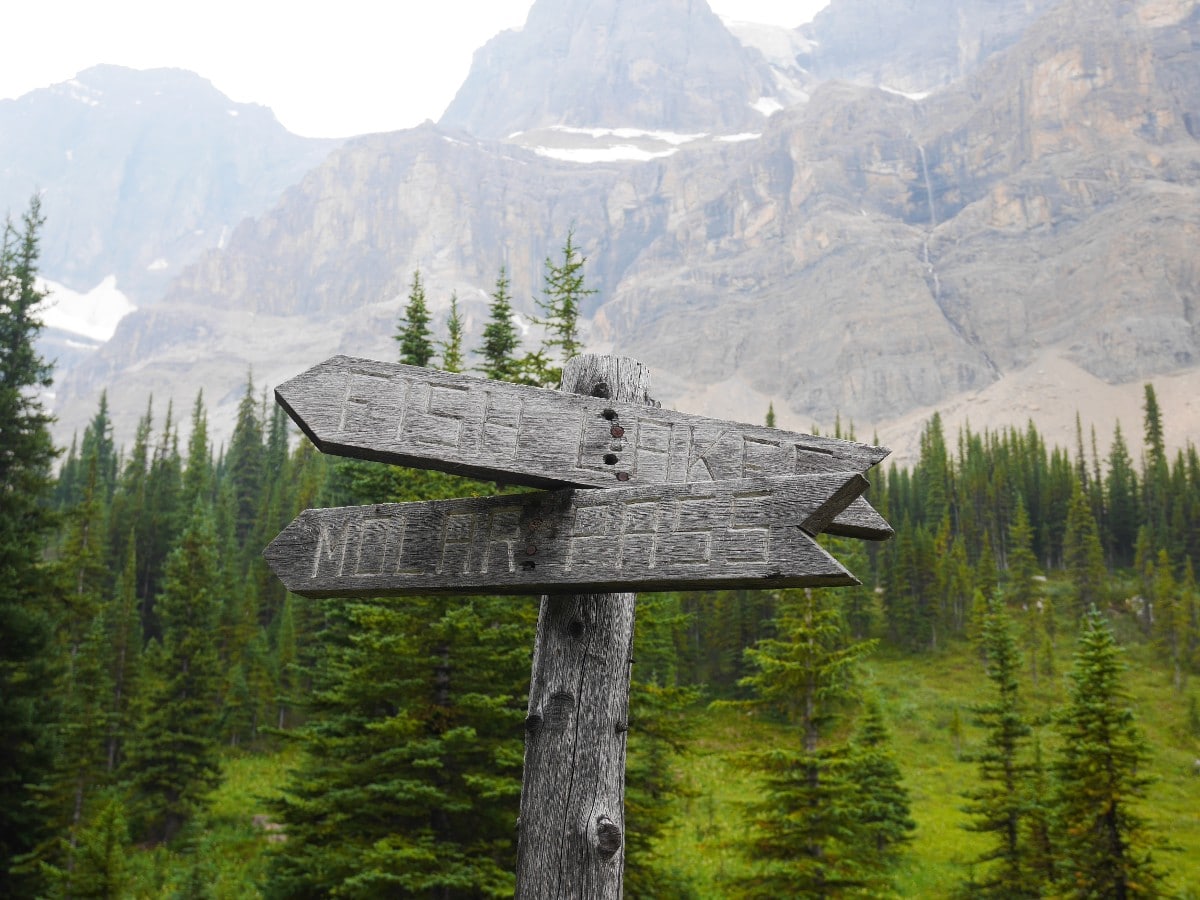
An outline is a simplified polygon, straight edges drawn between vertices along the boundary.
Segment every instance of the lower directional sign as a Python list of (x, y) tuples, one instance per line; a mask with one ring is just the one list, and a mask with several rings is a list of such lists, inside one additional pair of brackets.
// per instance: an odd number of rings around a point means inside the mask
[(549, 594), (641, 590), (796, 587), (858, 584), (856, 579), (812, 539), (868, 487), (865, 478), (854, 472), (765, 476), (717, 482), (535, 492), (494, 497), (309, 510), (302, 513), (264, 550), (267, 562), (289, 590), (305, 596), (394, 596), (435, 593)]

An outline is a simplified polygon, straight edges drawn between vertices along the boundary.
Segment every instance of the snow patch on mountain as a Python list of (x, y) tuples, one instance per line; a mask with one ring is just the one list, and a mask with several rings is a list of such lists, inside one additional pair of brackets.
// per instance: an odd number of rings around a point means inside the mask
[(47, 279), (39, 279), (39, 287), (50, 294), (40, 309), (41, 319), (45, 326), (103, 342), (109, 340), (115, 332), (119, 322), (136, 308), (116, 286), (116, 277), (110, 275), (89, 291), (82, 294)]
[(783, 104), (774, 98), (766, 97), (761, 97), (751, 105), (754, 109), (764, 116), (769, 117), (784, 108)]
[(54, 85), (50, 88), (52, 92), (80, 102), (88, 106), (95, 107), (99, 106), (102, 96), (102, 92), (76, 79), (72, 79)]
[(685, 146), (706, 143), (710, 135), (702, 132), (688, 133), (627, 127), (591, 127), (556, 125), (537, 129), (512, 133), (508, 138), (513, 143), (527, 148), (540, 156), (575, 163), (585, 164), (630, 161), (637, 162), (663, 158), (673, 155)]
[(661, 141), (673, 145), (680, 145), (708, 136), (704, 133), (697, 133), (687, 134), (665, 131), (656, 131), (625, 127), (615, 128), (586, 128), (571, 126), (556, 125), (550, 126), (548, 130), (571, 134), (587, 135), (596, 138), (612, 136), (623, 139), (629, 139), (644, 138)]
[(890, 94), (902, 96), (915, 101), (919, 101), (929, 97), (931, 92), (927, 91), (921, 92), (908, 92), (886, 86), (887, 85), (880, 85), (880, 89), (885, 92)]
[(796, 65), (796, 56), (812, 52), (815, 42), (807, 38), (797, 29), (791, 29), (781, 26), (733, 20), (722, 17), (723, 24), (743, 45), (759, 51), (770, 65), (787, 69)]
[(643, 149), (630, 144), (619, 144), (608, 147), (571, 148), (559, 147), (533, 147), (534, 152), (542, 156), (559, 160), (586, 164), (591, 163), (619, 161), (644, 161), (671, 156), (679, 150), (675, 147), (660, 151), (652, 151)]

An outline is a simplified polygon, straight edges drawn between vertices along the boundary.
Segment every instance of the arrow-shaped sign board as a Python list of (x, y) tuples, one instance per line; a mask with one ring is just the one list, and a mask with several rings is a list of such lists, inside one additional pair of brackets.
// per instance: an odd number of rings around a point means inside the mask
[[(275, 389), (277, 400), (322, 452), (419, 468), (429, 468), (509, 484), (546, 488), (575, 487), (663, 486), (730, 481), (748, 477), (865, 471), (888, 455), (889, 450), (860, 443), (706, 418), (659, 408), (494, 381), (411, 366), (338, 356), (321, 363)], [(887, 539), (894, 531), (861, 497), (829, 524), (830, 533), (872, 539)]]
[(305, 596), (395, 596), (437, 593), (536, 594), (678, 589), (771, 588), (857, 584), (857, 580), (811, 538), (867, 488), (866, 480), (855, 472), (763, 477), (704, 483), (635, 485), (604, 490), (571, 489), (465, 499), (308, 510), (300, 514), (264, 551), (267, 562), (289, 590)]

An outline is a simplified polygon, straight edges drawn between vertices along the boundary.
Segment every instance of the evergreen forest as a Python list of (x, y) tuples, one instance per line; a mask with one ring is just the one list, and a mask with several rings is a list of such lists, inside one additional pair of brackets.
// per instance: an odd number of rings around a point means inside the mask
[[(890, 542), (824, 541), (864, 584), (835, 590), (666, 592), (638, 597), (627, 770), (625, 890), (629, 897), (1200, 897), (1200, 531), (1200, 455), (1194, 443), (1169, 451), (1153, 385), (1146, 384), (1136, 457), (1118, 422), (1104, 445), (1077, 421), (1075, 447), (1048, 447), (1035, 427), (946, 433), (936, 415), (925, 425), (915, 466), (874, 471), (869, 499), (897, 530)], [(131, 445), (116, 446), (106, 398), (69, 448), (54, 447), (44, 399), (55, 373), (37, 347), (39, 204), (6, 225), (0, 255), (0, 841), (0, 896), (107, 898), (511, 897), (526, 706), (537, 598), (305, 599), (286, 593), (262, 561), (261, 550), (302, 508), (484, 495), (502, 488), (446, 475), (322, 457), (249, 375), (228, 444), (213, 446), (204, 395), (177, 409), (168, 398), (149, 398)], [(571, 236), (545, 263), (541, 346), (524, 350), (501, 267), (479, 347), (466, 347), (456, 299), (445, 322), (433, 322), (418, 271), (395, 333), (398, 361), (553, 387), (563, 361), (582, 350), (578, 319), (586, 264)], [(827, 433), (854, 437), (839, 421)]]

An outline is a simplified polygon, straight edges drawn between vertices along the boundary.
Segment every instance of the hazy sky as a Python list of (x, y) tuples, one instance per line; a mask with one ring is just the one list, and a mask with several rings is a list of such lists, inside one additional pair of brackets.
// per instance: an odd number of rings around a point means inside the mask
[[(3, 15), (4, 51), (0, 55), (0, 98), (15, 98), (31, 90), (62, 81), (95, 64), (112, 63), (136, 68), (177, 67), (198, 72), (235, 101), (267, 104), (289, 130), (308, 136), (339, 136), (404, 128), (439, 117), (469, 70), (472, 53), (498, 31), (523, 25), (532, 0), (340, 0), (279, 2), (275, 0), (30, 0), (7, 5)], [(727, 18), (794, 26), (811, 19), (830, 0), (708, 0), (715, 12)]]

